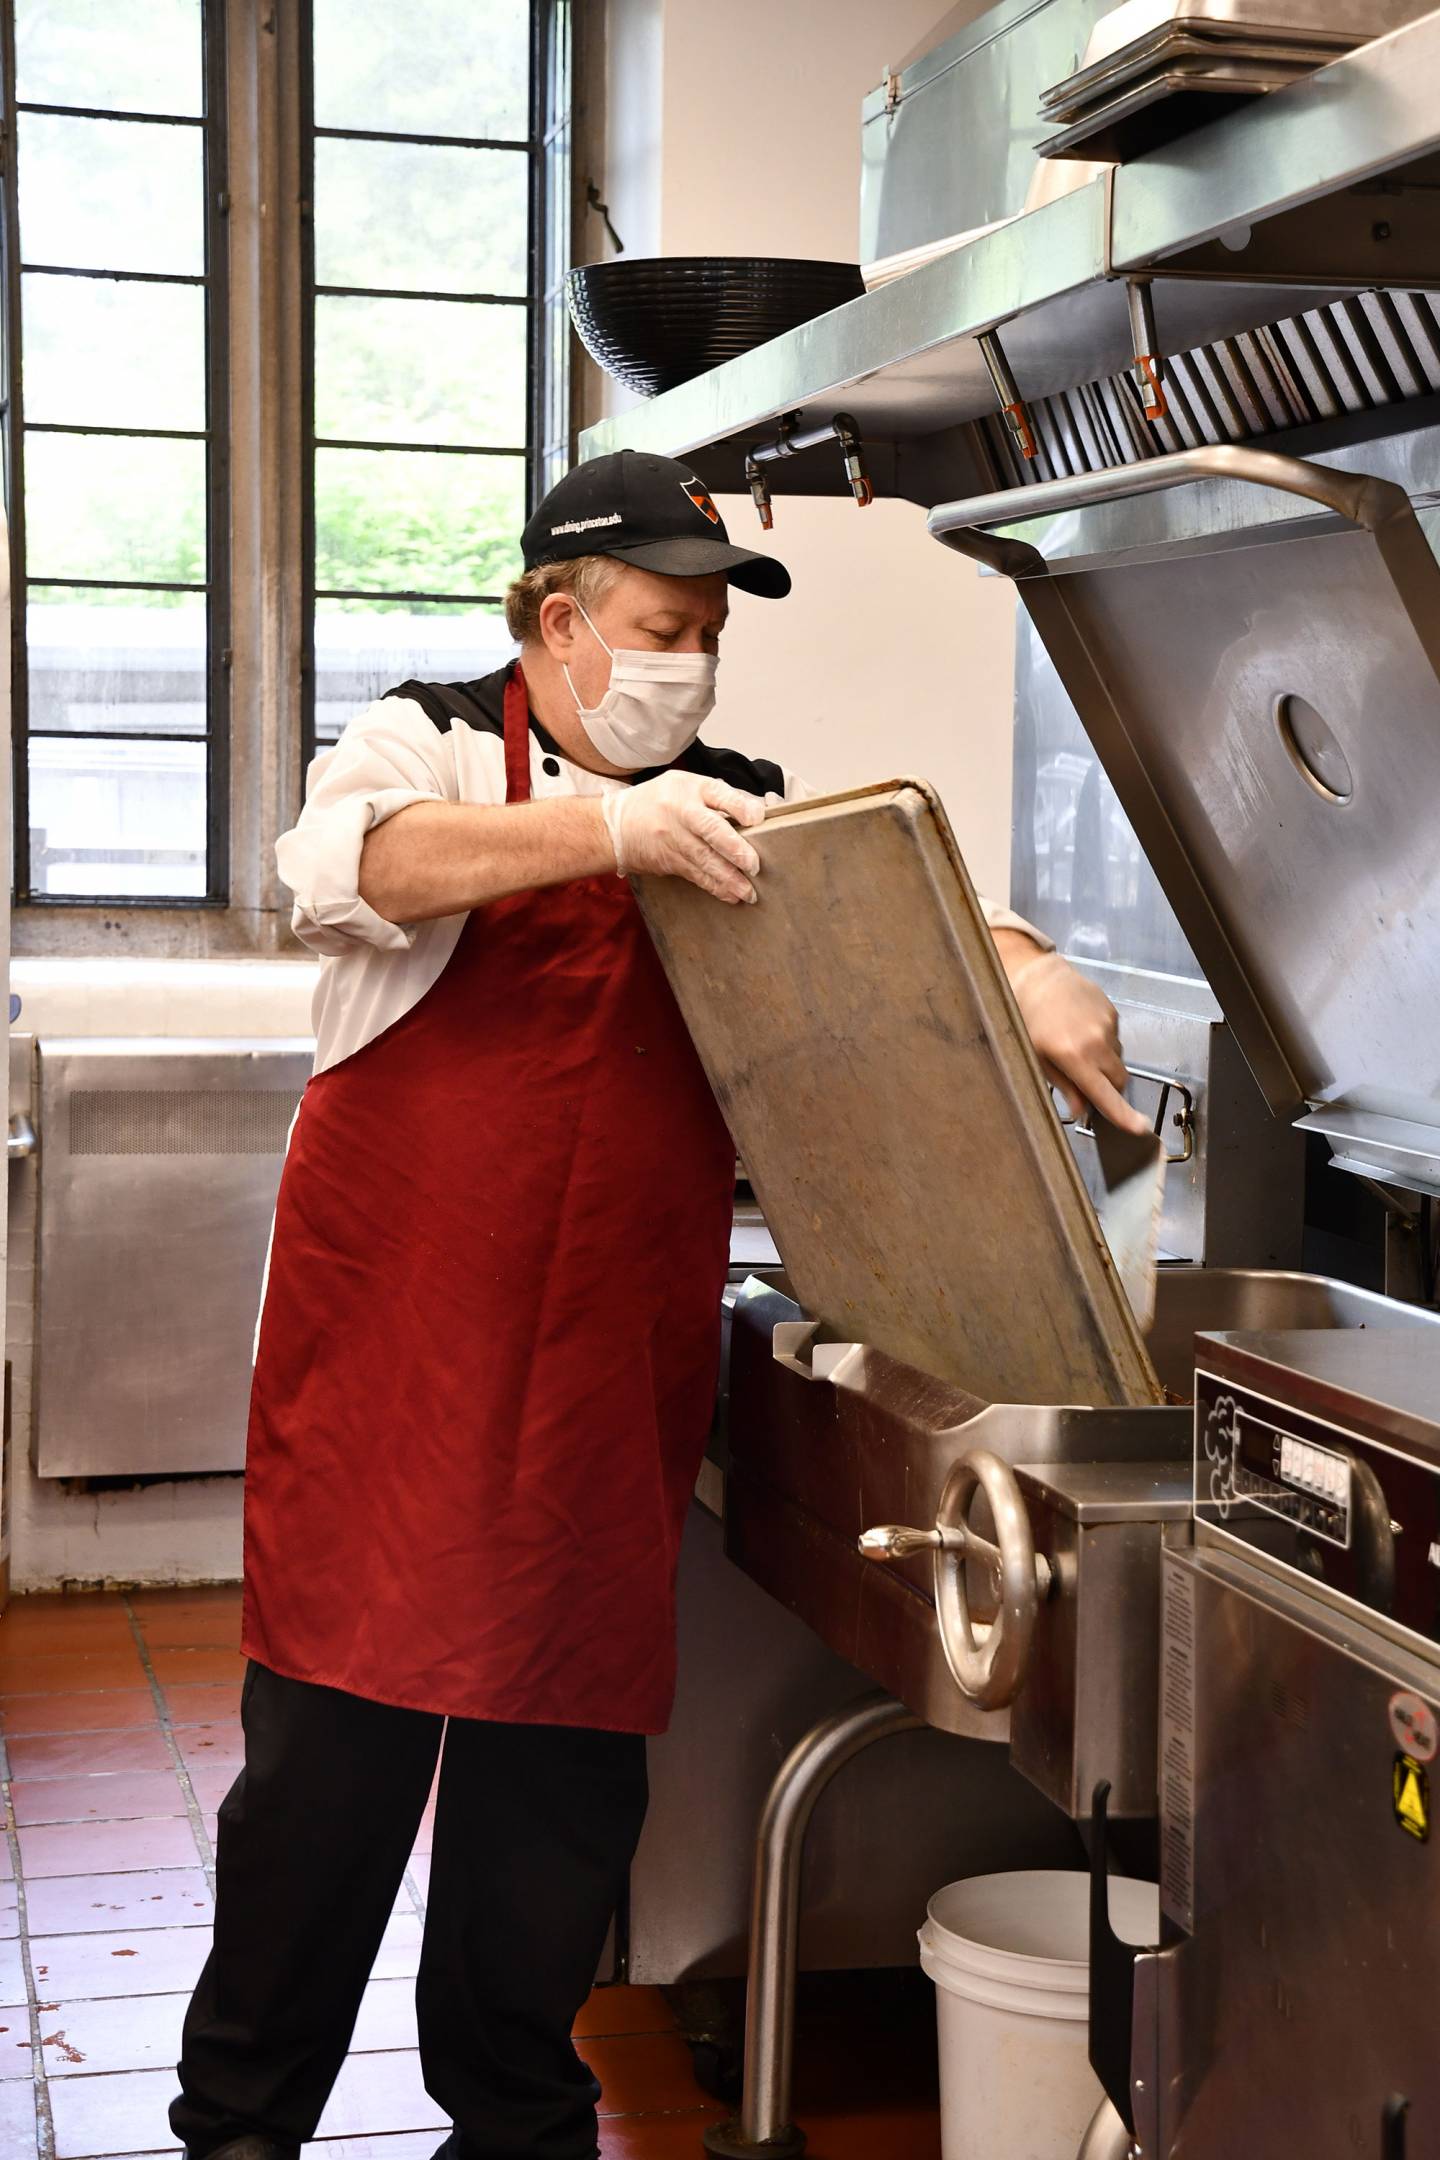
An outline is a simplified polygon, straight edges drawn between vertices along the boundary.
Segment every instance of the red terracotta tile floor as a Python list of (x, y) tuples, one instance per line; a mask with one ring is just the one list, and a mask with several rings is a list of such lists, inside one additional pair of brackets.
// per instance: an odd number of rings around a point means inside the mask
[[(175, 2151), (166, 2120), (184, 2005), (208, 1948), (215, 1811), (239, 1764), (239, 1589), (18, 1598), (0, 1620), (0, 2091), (0, 2160), (169, 2160)], [(418, 1962), (430, 1840), (428, 1813), (404, 1891), (381, 1948), (345, 2066), (310, 2151), (320, 2160), (429, 2160), (447, 2125), (423, 2086), (414, 2034), (413, 1981)], [(797, 2109), (810, 2134), (810, 2160), (939, 2160), (932, 2043), (924, 2030), (876, 2047), (833, 2009), (800, 2030)], [(701, 2090), (667, 1998), (654, 1988), (597, 1989), (576, 2027), (576, 2043), (602, 2083), (602, 2160), (699, 2160), (703, 2127), (724, 2111)]]

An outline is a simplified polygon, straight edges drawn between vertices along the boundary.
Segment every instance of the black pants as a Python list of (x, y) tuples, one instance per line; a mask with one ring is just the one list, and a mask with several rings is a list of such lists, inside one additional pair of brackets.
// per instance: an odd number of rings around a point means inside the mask
[(201, 2156), (250, 2131), (295, 2148), (312, 2136), (346, 2053), (364, 1989), (401, 1885), (445, 1735), (416, 2008), (425, 2087), (456, 2125), (445, 2153), (457, 2160), (594, 2160), (598, 2087), (571, 2045), (571, 2026), (591, 1986), (646, 1811), (644, 1739), (590, 1730), (443, 1720), (280, 1677), (252, 1662), (242, 1698), (246, 1766), (219, 1809), (215, 1941), (186, 2017), (172, 2131)]

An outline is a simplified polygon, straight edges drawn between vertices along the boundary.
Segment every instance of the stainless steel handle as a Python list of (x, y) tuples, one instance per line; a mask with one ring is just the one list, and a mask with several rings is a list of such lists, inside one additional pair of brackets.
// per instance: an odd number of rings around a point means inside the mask
[(881, 1562), (900, 1561), (925, 1550), (966, 1551), (969, 1534), (941, 1528), (926, 1530), (888, 1525), (869, 1529), (862, 1533), (859, 1542), (862, 1556)]
[[(1002, 1708), (1015, 1698), (1027, 1672), (1039, 1606), (1050, 1593), (1053, 1575), (1045, 1558), (1036, 1555), (1025, 1503), (1011, 1468), (992, 1452), (976, 1448), (954, 1464), (941, 1496), (933, 1530), (885, 1526), (863, 1532), (858, 1545), (865, 1558), (888, 1563), (933, 1550), (937, 1622), (946, 1662), (960, 1690), (981, 1708)], [(996, 1620), (988, 1627), (971, 1622), (965, 1567), (971, 1560), (985, 1566), (996, 1585)], [(968, 1527), (968, 1510), (978, 1489), (986, 1493), (997, 1532), (993, 1545)]]
[(23, 1159), (33, 1156), (38, 1150), (38, 1139), (31, 1120), (21, 1112), (9, 1116), (7, 1144), (7, 1157), (12, 1161)]
[(1370, 531), (1398, 510), (1411, 510), (1410, 498), (1399, 485), (1370, 475), (1347, 475), (1325, 465), (1241, 447), (1219, 445), (1168, 454), (1139, 464), (1105, 469), (998, 491), (936, 506), (926, 523), (932, 536), (965, 552), (963, 534), (1019, 521), (1115, 502), (1204, 480), (1232, 480), (1304, 497)]
[[(1194, 1096), (1189, 1086), (1174, 1077), (1154, 1069), (1130, 1063), (1127, 1068), (1132, 1079), (1141, 1079), (1156, 1085), (1160, 1091), (1152, 1128), (1155, 1136), (1163, 1142), (1168, 1141), (1168, 1127), (1178, 1131), (1181, 1136), (1179, 1150), (1166, 1149), (1166, 1164), (1182, 1165), (1192, 1160), (1195, 1148)], [(1077, 1119), (1056, 1103), (1061, 1124), (1078, 1137), (1093, 1141), (1096, 1137), (1092, 1111), (1087, 1110)], [(1178, 1098), (1180, 1108), (1171, 1112), (1171, 1098)]]

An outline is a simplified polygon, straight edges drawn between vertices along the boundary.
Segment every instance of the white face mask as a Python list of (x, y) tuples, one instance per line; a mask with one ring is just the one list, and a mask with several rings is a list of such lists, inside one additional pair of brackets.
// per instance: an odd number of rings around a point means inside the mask
[(597, 753), (610, 764), (628, 771), (668, 765), (694, 741), (714, 705), (717, 655), (610, 648), (578, 601), (579, 614), (612, 660), (610, 683), (596, 708), (583, 707), (566, 665), (563, 671), (584, 730)]

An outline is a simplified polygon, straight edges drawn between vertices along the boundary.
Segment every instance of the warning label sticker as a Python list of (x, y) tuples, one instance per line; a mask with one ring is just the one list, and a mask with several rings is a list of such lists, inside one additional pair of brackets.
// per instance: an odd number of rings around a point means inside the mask
[(1409, 1754), (1401, 1753), (1395, 1757), (1392, 1776), (1392, 1795), (1395, 1818), (1400, 1828), (1418, 1841), (1427, 1843), (1430, 1830), (1430, 1798), (1428, 1773), (1421, 1763)]

